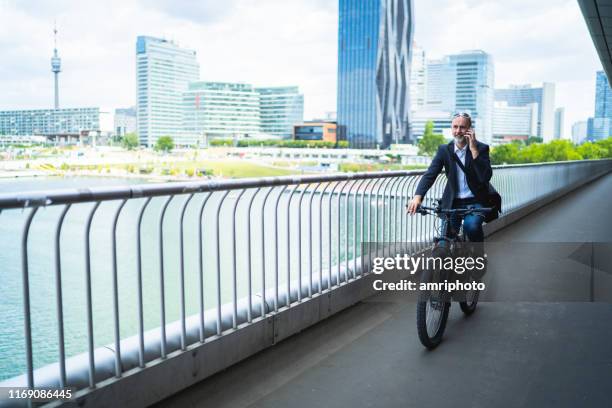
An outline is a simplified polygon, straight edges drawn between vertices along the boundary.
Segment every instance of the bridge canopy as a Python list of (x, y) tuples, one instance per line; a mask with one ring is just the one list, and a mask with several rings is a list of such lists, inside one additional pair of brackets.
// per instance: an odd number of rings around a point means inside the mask
[(581, 9), (591, 35), (594, 44), (605, 71), (608, 78), (612, 78), (612, 0), (578, 0)]

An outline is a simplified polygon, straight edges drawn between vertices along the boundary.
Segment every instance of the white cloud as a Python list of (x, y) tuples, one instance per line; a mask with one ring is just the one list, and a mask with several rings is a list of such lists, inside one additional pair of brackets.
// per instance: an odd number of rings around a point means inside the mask
[(128, 2), (113, 0), (102, 2), (24, 2), (0, 3), (0, 38), (8, 39), (0, 44), (6, 62), (0, 69), (0, 85), (4, 91), (0, 95), (0, 109), (52, 106), (53, 86), (49, 60), (52, 53), (52, 21), (57, 18), (59, 29), (59, 47), (63, 71), (60, 75), (60, 101), (63, 106), (129, 106), (135, 101), (135, 43), (137, 35), (144, 34), (172, 39), (182, 46), (196, 50), (201, 67), (202, 79), (247, 82), (259, 85), (299, 85), (305, 96), (306, 117), (319, 116), (322, 112), (335, 110), (336, 75), (337, 9), (324, 1), (301, 1), (297, 2), (240, 0), (228, 2), (206, 1), (174, 1)]
[[(63, 106), (99, 106), (120, 107), (132, 105), (135, 99), (135, 43), (137, 34), (165, 37), (197, 51), (203, 79), (248, 82), (258, 85), (299, 85), (305, 96), (305, 117), (310, 118), (336, 109), (337, 35), (337, 0), (230, 0), (222, 2), (210, 0), (137, 0), (77, 1), (73, 0), (35, 1), (0, 1), (0, 51), (3, 57), (0, 66), (0, 109), (52, 106), (53, 86), (50, 62), (53, 47), (52, 30), (55, 17), (59, 26), (59, 46), (62, 63), (60, 99)], [(551, 81), (557, 83), (557, 106), (566, 106), (566, 134), (574, 121), (586, 118), (593, 110), (595, 71), (601, 68), (581, 13), (575, 0), (515, 0), (511, 2), (495, 2), (480, 0), (415, 0), (415, 38), (429, 54), (438, 56), (466, 49), (482, 49), (494, 55), (497, 85)]]

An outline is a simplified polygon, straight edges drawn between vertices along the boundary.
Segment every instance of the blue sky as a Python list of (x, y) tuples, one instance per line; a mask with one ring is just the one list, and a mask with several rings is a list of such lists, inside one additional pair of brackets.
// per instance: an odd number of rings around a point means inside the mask
[[(135, 98), (135, 38), (140, 34), (165, 37), (197, 51), (202, 79), (253, 83), (257, 85), (299, 85), (305, 96), (305, 115), (307, 119), (335, 110), (337, 57), (337, 0), (196, 0), (102, 1), (44, 0), (32, 1), (0, 0), (0, 49), (3, 57), (0, 66), (0, 109), (36, 108), (51, 107), (53, 100), (53, 86), (50, 61), (53, 45), (52, 31), (54, 18), (58, 21), (60, 55), (62, 59), (60, 102), (62, 106), (99, 106), (109, 109), (133, 105)], [(574, 120), (583, 120), (593, 113), (595, 74), (601, 67), (576, 0), (525, 0), (503, 1), (463, 0), (414, 0), (415, 20), (415, 39), (432, 58), (466, 49), (483, 49), (494, 56), (496, 88), (518, 83), (556, 82), (557, 86), (556, 105), (566, 107), (566, 136)]]

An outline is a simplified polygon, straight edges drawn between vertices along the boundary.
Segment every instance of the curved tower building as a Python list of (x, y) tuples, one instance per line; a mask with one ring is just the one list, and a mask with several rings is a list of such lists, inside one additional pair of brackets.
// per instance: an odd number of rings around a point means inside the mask
[(411, 143), (409, 120), (410, 110), (410, 94), (409, 89), (411, 58), (411, 48), (414, 25), (412, 0), (339, 0), (339, 8), (337, 120), (341, 139), (348, 140), (350, 148), (386, 148), (395, 143)]

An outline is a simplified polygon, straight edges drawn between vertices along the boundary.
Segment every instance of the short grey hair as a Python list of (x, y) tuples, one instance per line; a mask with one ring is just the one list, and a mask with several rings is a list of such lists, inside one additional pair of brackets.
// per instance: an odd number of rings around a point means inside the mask
[(465, 112), (458, 112), (453, 115), (453, 120), (458, 117), (462, 117), (468, 119), (469, 125), (470, 128), (472, 125), (472, 119), (469, 113)]

